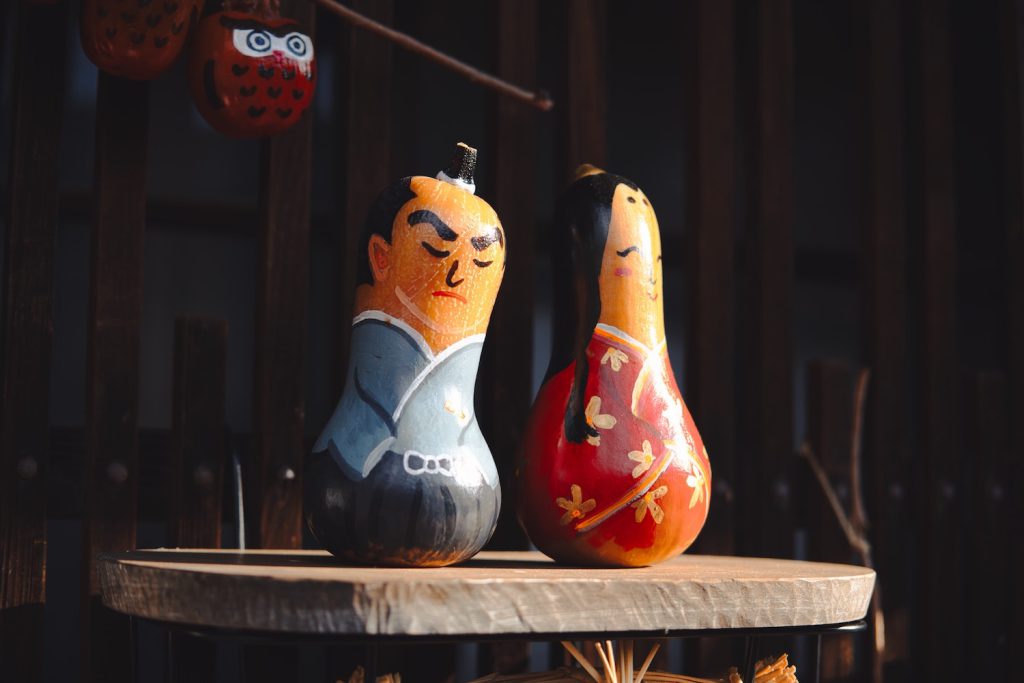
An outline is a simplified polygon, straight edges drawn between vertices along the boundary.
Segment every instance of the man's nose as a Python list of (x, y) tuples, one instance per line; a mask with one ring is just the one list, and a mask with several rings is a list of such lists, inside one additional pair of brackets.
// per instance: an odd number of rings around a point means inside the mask
[(464, 281), (464, 278), (454, 279), (458, 269), (459, 262), (456, 258), (453, 262), (446, 276), (446, 284), (450, 287), (456, 287)]

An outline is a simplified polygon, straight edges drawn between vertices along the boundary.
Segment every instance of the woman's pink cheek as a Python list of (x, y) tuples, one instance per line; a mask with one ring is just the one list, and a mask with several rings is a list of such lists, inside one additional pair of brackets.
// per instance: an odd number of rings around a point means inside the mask
[(625, 267), (620, 267), (615, 269), (615, 275), (621, 277), (631, 276), (633, 272), (631, 268)]

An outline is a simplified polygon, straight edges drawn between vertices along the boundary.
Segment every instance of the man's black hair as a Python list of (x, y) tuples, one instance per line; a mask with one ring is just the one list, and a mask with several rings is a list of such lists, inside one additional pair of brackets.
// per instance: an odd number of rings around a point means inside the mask
[(357, 284), (374, 284), (368, 249), (371, 236), (377, 234), (390, 244), (392, 240), (392, 231), (395, 218), (403, 206), (417, 195), (411, 188), (412, 176), (407, 176), (393, 183), (380, 192), (369, 210), (360, 244), (360, 250), (357, 260)]

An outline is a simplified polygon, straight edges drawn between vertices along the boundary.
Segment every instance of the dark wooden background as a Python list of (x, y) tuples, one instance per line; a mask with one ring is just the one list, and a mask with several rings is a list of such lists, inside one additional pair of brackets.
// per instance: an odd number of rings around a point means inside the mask
[[(358, 229), (373, 194), (395, 176), (436, 173), (460, 139), (480, 148), (479, 194), (495, 205), (510, 238), (508, 270), (487, 338), (476, 405), (504, 481), (508, 482), (519, 431), (547, 359), (551, 315), (547, 235), (554, 198), (580, 162), (594, 163), (638, 181), (657, 207), (663, 232), (670, 355), (713, 462), (712, 515), (694, 551), (857, 562), (797, 448), (808, 442), (848, 510), (854, 488), (849, 465), (855, 376), (870, 369), (861, 478), (885, 613), (886, 653), (876, 661), (869, 634), (826, 640), (822, 671), (828, 681), (991, 679), (1024, 666), (1022, 463), (1024, 459), (1024, 63), (1023, 0), (690, 0), (678, 4), (618, 0), (439, 0), (433, 3), (352, 0), (352, 6), (512, 81), (550, 90), (557, 106), (549, 115), (497, 98), (297, 0), (284, 1), (286, 11), (315, 25), (321, 79), (315, 106), (296, 129), (267, 142), (233, 142), (215, 135), (190, 108), (181, 65), (148, 85), (97, 75), (77, 45), (77, 3), (33, 4), (19, 0), (0, 7), (0, 143), (4, 242), (0, 426), (0, 681), (128, 680), (134, 636), (142, 680), (235, 680), (242, 668), (255, 680), (332, 680), (345, 677), (366, 652), (350, 648), (216, 648), (129, 624), (99, 605), (92, 568), (95, 552), (158, 545), (232, 547), (237, 541), (234, 457), (242, 464), (248, 547), (292, 548), (305, 544), (300, 497), (304, 453), (336, 402), (345, 361)], [(386, 649), (379, 657), (414, 681), (546, 665), (557, 655), (543, 646)], [(708, 641), (667, 648), (664, 664), (712, 675), (739, 659), (733, 643)], [(523, 547), (509, 488), (494, 548)], [(771, 645), (810, 661), (807, 643), (780, 641)]]

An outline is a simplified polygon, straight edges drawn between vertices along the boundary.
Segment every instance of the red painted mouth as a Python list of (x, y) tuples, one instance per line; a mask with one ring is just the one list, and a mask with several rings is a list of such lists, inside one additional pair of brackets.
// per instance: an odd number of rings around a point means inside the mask
[(456, 299), (464, 303), (468, 303), (466, 297), (454, 292), (446, 290), (437, 290), (432, 293), (433, 296), (438, 297), (448, 297)]
[(632, 269), (627, 267), (620, 267), (616, 268), (614, 272), (616, 276), (623, 277), (632, 275)]
[(648, 297), (653, 301), (657, 301), (658, 297), (658, 293), (647, 293)]

